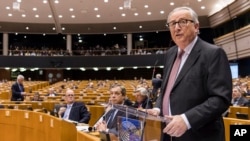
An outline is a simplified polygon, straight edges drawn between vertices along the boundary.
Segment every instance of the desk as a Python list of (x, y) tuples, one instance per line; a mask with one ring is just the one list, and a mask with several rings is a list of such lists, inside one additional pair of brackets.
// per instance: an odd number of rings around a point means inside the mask
[[(25, 109), (25, 110), (28, 109), (29, 107), (32, 107), (32, 105), (31, 104), (14, 104), (14, 103), (9, 103), (9, 104), (0, 104), (0, 105), (3, 105), (5, 109), (6, 108), (6, 109), (10, 109), (13, 108), (13, 109)], [(10, 107), (12, 107), (10, 108)]]
[(241, 113), (248, 114), (249, 118), (250, 118), (250, 108), (248, 107), (242, 107), (236, 106), (238, 107), (232, 106), (229, 107), (229, 112), (228, 117), (232, 118), (236, 118), (236, 114), (237, 112)]

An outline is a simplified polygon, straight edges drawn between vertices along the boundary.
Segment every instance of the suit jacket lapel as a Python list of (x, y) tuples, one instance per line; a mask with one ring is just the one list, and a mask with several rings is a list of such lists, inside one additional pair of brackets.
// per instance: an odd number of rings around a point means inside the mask
[(178, 75), (178, 77), (177, 77), (174, 85), (173, 88), (174, 89), (175, 87), (185, 75), (193, 65), (199, 57), (200, 55), (200, 49), (201, 51), (200, 43), (200, 39), (198, 39), (196, 44), (194, 46), (187, 59), (181, 70)]

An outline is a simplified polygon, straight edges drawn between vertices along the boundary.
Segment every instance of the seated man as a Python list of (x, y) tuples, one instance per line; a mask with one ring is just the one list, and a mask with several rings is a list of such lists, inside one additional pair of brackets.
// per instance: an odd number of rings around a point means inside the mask
[[(100, 119), (94, 126), (97, 130), (98, 131), (107, 133), (111, 133), (117, 136), (118, 136), (118, 129), (117, 122), (118, 116), (126, 117), (126, 113), (118, 110), (117, 109), (113, 109), (108, 106), (106, 110), (104, 115)], [(126, 89), (122, 86), (118, 85), (114, 85), (110, 90), (110, 99), (109, 99), (111, 104), (119, 104), (124, 105), (126, 98)], [(134, 118), (134, 116), (130, 115), (127, 116), (130, 118)]]
[(142, 87), (138, 88), (137, 88), (135, 92), (136, 100), (135, 105), (134, 103), (133, 107), (141, 109), (149, 109), (153, 108), (153, 106), (152, 102), (149, 98), (149, 92), (146, 88)]
[(65, 97), (65, 102), (67, 103), (66, 107), (62, 107), (60, 108), (58, 113), (59, 117), (63, 118), (63, 119), (75, 121), (80, 123), (84, 123), (88, 124), (89, 121), (91, 116), (90, 112), (87, 109), (84, 103), (80, 102), (75, 102), (74, 95), (74, 91), (70, 89), (69, 88), (66, 92)]
[(43, 101), (43, 99), (41, 98), (39, 93), (37, 92), (36, 92), (31, 100), (32, 101)]
[(53, 88), (49, 88), (48, 93), (46, 96), (48, 96), (53, 97), (58, 95), (55, 93)]

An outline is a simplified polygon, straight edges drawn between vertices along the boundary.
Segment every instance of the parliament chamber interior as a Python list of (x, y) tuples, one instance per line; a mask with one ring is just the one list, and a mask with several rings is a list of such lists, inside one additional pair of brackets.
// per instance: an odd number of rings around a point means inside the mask
[[(95, 130), (94, 126), (103, 115), (110, 98), (110, 86), (117, 84), (126, 87), (126, 98), (135, 103), (136, 99), (135, 93), (138, 86), (145, 87), (152, 91), (153, 87), (152, 80), (157, 73), (164, 75), (165, 53), (174, 43), (166, 26), (166, 19), (168, 14), (173, 8), (181, 6), (188, 6), (197, 10), (200, 22), (199, 37), (208, 42), (219, 46), (223, 48), (228, 58), (232, 75), (232, 85), (239, 87), (244, 86), (245, 98), (250, 100), (250, 52), (249, 48), (250, 34), (250, 0), (231, 0), (227, 2), (219, 0), (201, 1), (182, 0), (177, 2), (161, 1), (147, 0), (122, 0), (118, 1), (110, 0), (97, 0), (93, 1), (87, 0), (74, 1), (48, 0), (39, 1), (16, 0), (10, 1), (0, 0), (0, 11), (4, 16), (0, 20), (0, 124), (0, 141), (114, 141), (123, 140), (113, 135), (107, 136)], [(67, 89), (72, 89), (74, 93), (74, 98), (76, 102), (84, 103), (91, 116), (88, 124), (67, 121), (59, 117), (58, 113), (61, 106), (66, 105), (65, 94)], [(231, 105), (223, 116), (226, 141), (230, 141), (230, 125), (250, 125), (250, 103), (240, 106)], [(160, 121), (150, 119), (140, 117), (139, 120), (144, 122), (142, 137), (143, 141), (160, 141), (162, 127)], [(23, 84), (26, 95), (23, 101), (11, 101), (12, 92), (11, 88), (20, 74), (25, 77)], [(221, 10), (213, 11), (216, 4), (222, 4)], [(47, 95), (52, 88), (56, 95), (52, 96)], [(39, 100), (35, 99), (35, 93), (39, 93)]]

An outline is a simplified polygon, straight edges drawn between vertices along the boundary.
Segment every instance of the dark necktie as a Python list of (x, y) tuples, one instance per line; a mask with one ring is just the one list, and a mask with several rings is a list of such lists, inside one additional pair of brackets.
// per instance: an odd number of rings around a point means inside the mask
[(170, 93), (174, 85), (175, 81), (177, 77), (178, 72), (181, 62), (182, 54), (183, 56), (184, 52), (182, 49), (178, 54), (174, 63), (170, 74), (169, 77), (167, 85), (164, 96), (163, 101), (163, 106), (162, 104), (163, 108), (162, 107), (163, 111), (163, 115), (169, 115), (169, 105), (170, 105), (169, 101)]
[(114, 109), (110, 109), (112, 110), (109, 110), (105, 117), (106, 123), (107, 123), (107, 127), (110, 128), (112, 122), (115, 114), (116, 112), (116, 110)]

